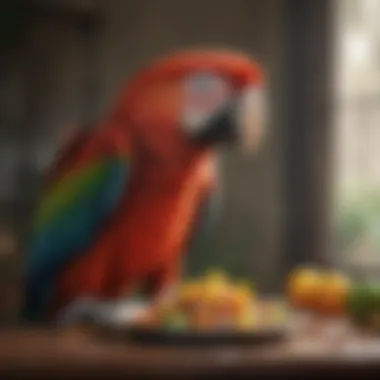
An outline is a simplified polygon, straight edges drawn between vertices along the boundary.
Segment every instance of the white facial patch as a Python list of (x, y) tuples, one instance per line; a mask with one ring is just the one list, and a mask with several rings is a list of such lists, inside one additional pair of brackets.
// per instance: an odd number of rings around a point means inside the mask
[(228, 82), (221, 77), (207, 73), (200, 73), (186, 77), (183, 84), (184, 86), (184, 94), (183, 125), (185, 130), (188, 134), (193, 135), (200, 131), (205, 125), (207, 120), (224, 105), (225, 105), (232, 95), (232, 89)]
[(253, 87), (244, 91), (238, 111), (238, 123), (243, 141), (243, 148), (246, 150), (252, 150), (256, 149), (261, 140), (262, 135), (265, 129), (265, 126), (267, 122), (267, 100), (265, 91), (263, 89)]

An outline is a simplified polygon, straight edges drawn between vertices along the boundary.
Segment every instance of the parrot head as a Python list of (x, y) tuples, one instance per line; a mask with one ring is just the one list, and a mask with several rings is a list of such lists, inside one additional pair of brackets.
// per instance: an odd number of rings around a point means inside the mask
[(258, 63), (243, 54), (226, 51), (211, 51), (205, 50), (178, 53), (155, 62), (139, 72), (127, 87), (116, 110), (121, 120), (127, 120), (146, 141), (165, 141), (172, 149), (176, 146), (213, 147), (220, 144), (240, 143), (244, 147), (254, 150), (260, 144), (266, 121), (266, 97), (264, 73)]

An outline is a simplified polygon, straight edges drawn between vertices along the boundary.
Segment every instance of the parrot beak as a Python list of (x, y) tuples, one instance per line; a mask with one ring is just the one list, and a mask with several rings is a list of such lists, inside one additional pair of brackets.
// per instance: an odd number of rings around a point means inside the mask
[(266, 104), (263, 90), (249, 87), (245, 89), (241, 94), (230, 101), (210, 116), (203, 127), (198, 134), (194, 136), (197, 141), (208, 145), (219, 143), (240, 144), (245, 152), (255, 151), (258, 147), (261, 141), (266, 121)]
[(267, 101), (265, 92), (260, 88), (248, 88), (243, 93), (240, 99), (236, 113), (237, 119), (237, 127), (239, 131), (241, 145), (245, 153), (248, 152), (256, 151), (259, 147), (265, 131), (267, 122)]

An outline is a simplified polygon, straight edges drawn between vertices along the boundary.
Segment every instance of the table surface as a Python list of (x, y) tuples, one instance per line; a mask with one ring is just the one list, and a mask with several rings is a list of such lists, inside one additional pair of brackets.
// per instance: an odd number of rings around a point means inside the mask
[[(371, 371), (380, 371), (380, 341), (366, 337), (330, 335), (323, 335), (322, 330), (310, 329), (308, 333), (295, 334), (285, 342), (266, 346), (214, 347), (149, 347), (125, 342), (105, 341), (91, 334), (83, 334), (76, 331), (55, 331), (43, 329), (30, 330), (14, 329), (0, 331), (0, 376), (5, 373), (23, 377), (54, 372), (55, 377), (68, 377), (80, 374), (95, 374), (144, 375), (165, 376), (178, 374), (191, 376), (204, 375), (223, 375), (245, 373), (294, 373), (303, 374), (318, 373), (322, 375), (336, 375), (346, 373), (363, 375)], [(324, 322), (324, 332), (332, 324)]]

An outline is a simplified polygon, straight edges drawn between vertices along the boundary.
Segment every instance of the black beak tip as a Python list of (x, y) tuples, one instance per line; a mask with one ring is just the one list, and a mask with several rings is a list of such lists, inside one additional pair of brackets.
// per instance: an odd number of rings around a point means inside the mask
[(237, 113), (237, 102), (232, 102), (220, 112), (216, 114), (210, 119), (202, 130), (199, 134), (195, 136), (195, 140), (201, 143), (209, 145), (210, 144), (225, 143), (234, 142), (238, 140), (238, 131), (236, 119)]

